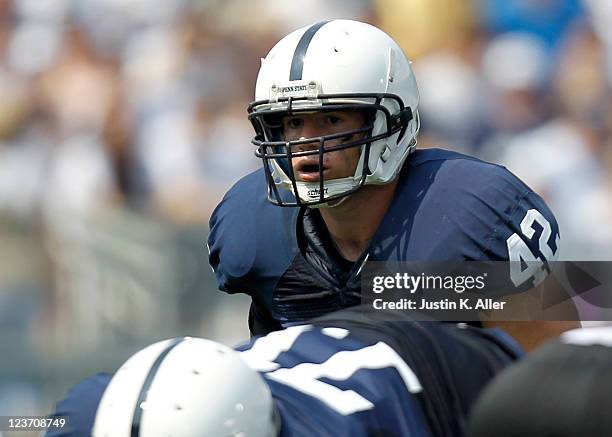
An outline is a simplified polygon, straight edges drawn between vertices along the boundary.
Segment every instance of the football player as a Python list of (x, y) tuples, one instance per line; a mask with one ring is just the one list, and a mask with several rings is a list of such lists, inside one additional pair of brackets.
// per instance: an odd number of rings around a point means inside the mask
[(100, 374), (79, 383), (57, 407), (55, 416), (68, 416), (70, 426), (65, 429), (48, 431), (47, 437), (78, 436), (119, 437), (294, 436), (340, 437), (379, 436), (433, 436), (448, 437), (465, 435), (466, 419), (472, 405), (481, 390), (495, 374), (522, 354), (518, 345), (501, 331), (434, 322), (419, 322), (400, 315), (383, 323), (375, 321), (362, 311), (350, 309), (328, 315), (307, 325), (298, 325), (254, 339), (234, 350), (209, 340), (179, 338), (154, 344), (134, 355), (113, 375)]
[(612, 405), (612, 326), (603, 326), (568, 331), (557, 340), (548, 343), (530, 354), (523, 360), (500, 374), (485, 391), (476, 404), (470, 422), (470, 436), (479, 437), (491, 436), (502, 437), (534, 437), (551, 436), (560, 437), (589, 436), (612, 436), (612, 416), (610, 412)]
[[(385, 33), (369, 24), (347, 20), (335, 20), (317, 23), (294, 31), (277, 43), (262, 61), (255, 90), (256, 100), (247, 108), (256, 133), (253, 143), (263, 168), (239, 180), (226, 195), (210, 218), (209, 259), (220, 289), (229, 293), (247, 293), (253, 298), (248, 322), (252, 334), (265, 333), (333, 311), (360, 303), (360, 273), (365, 261), (513, 261), (528, 260), (536, 264), (536, 274), (545, 272), (559, 250), (559, 230), (555, 218), (541, 198), (505, 168), (461, 154), (439, 149), (417, 150), (419, 92), (409, 61), (399, 46)], [(506, 323), (502, 326), (527, 347), (578, 324), (535, 322), (531, 323)], [(531, 281), (530, 273), (519, 272), (519, 282)]]

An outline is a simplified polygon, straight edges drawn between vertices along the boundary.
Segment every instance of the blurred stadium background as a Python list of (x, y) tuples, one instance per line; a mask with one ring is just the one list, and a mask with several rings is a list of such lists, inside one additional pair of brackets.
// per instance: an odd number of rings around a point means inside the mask
[(259, 166), (249, 142), (252, 135), (245, 108), (252, 97), (260, 59), (285, 33), (320, 19), (352, 18), (378, 25), (398, 40), (413, 61), (422, 96), (420, 108), (423, 122), (420, 147), (440, 146), (470, 153), (507, 166), (547, 199), (560, 222), (564, 244), (562, 259), (611, 259), (612, 251), (612, 26), (612, 3), (604, 0), (311, 0), (307, 2), (219, 0), (0, 0), (0, 414), (47, 414), (70, 386), (89, 373), (112, 370), (136, 349), (158, 339), (185, 334), (204, 336), (231, 344), (247, 337), (248, 298), (217, 293), (205, 248), (208, 216), (227, 189), (241, 176)]

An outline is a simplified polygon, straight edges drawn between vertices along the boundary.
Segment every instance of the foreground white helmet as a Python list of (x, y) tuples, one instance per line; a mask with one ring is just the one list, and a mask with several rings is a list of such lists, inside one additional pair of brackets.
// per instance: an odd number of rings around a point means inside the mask
[(276, 436), (279, 427), (270, 391), (260, 375), (249, 367), (234, 350), (213, 341), (193, 338), (180, 338), (156, 343), (140, 351), (127, 360), (116, 373), (104, 393), (97, 411), (93, 432), (93, 437), (220, 437), (224, 436), (261, 437)]
[[(256, 134), (252, 142), (258, 147), (256, 155), (262, 158), (268, 184), (268, 199), (280, 206), (319, 205), (351, 194), (365, 184), (385, 184), (395, 179), (405, 159), (415, 148), (419, 125), (417, 107), (419, 98), (417, 85), (409, 61), (399, 46), (385, 33), (372, 25), (350, 20), (335, 20), (316, 23), (292, 32), (277, 43), (262, 62), (257, 80), (255, 100), (248, 109)], [(289, 141), (284, 140), (280, 120), (282, 116), (303, 112), (347, 110), (349, 109), (366, 111), (368, 121), (363, 128), (327, 136)], [(360, 159), (352, 177), (324, 181), (322, 165), (318, 182), (296, 181), (292, 166), (292, 158), (318, 154), (321, 164), (325, 153), (349, 147), (361, 147)], [(325, 142), (351, 137), (359, 132), (360, 139), (326, 147)], [(293, 200), (281, 195), (279, 187), (289, 190), (293, 195)], [(305, 144), (311, 144), (309, 151), (295, 151)]]

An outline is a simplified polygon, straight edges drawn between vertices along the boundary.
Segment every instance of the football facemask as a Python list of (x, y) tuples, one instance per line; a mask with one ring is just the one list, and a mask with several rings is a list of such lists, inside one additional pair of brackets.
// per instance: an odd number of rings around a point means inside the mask
[[(249, 107), (249, 117), (257, 134), (251, 142), (257, 147), (255, 155), (262, 160), (267, 182), (269, 201), (280, 206), (325, 206), (337, 204), (337, 200), (341, 199), (355, 192), (365, 184), (368, 176), (368, 166), (363, 164), (369, 160), (371, 143), (385, 139), (399, 132), (399, 137), (403, 136), (412, 117), (411, 108), (404, 108), (400, 98), (394, 95), (345, 94), (337, 95), (320, 94), (317, 112), (361, 111), (365, 114), (363, 126), (357, 128), (314, 137), (287, 140), (284, 136), (282, 118), (313, 112), (310, 106), (300, 105), (305, 98), (295, 97), (279, 98), (275, 108), (269, 100), (253, 102)], [(358, 147), (360, 157), (354, 169), (354, 173), (343, 178), (329, 179), (325, 177), (327, 154)], [(295, 163), (299, 158), (314, 156), (309, 162), (318, 175), (316, 181), (306, 182), (296, 176)], [(394, 99), (400, 109), (396, 115), (392, 115), (386, 106), (381, 105), (382, 99)], [(379, 110), (386, 128), (377, 135), (372, 135)], [(284, 188), (293, 195), (293, 199), (288, 199), (278, 188)], [(354, 103), (349, 100), (357, 98), (364, 102), (369, 100), (373, 103)]]

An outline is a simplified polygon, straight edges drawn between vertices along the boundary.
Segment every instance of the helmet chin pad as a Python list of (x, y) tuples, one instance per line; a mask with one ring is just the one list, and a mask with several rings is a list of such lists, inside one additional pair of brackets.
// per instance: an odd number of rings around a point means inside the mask
[[(348, 177), (347, 178), (335, 179), (323, 182), (323, 193), (321, 193), (321, 187), (319, 182), (306, 182), (296, 181), (297, 195), (302, 202), (308, 206), (331, 206), (330, 202), (335, 206), (339, 205), (334, 201), (341, 200), (345, 200), (347, 196), (358, 190), (361, 186), (358, 178)], [(292, 190), (292, 185), (286, 188)]]

